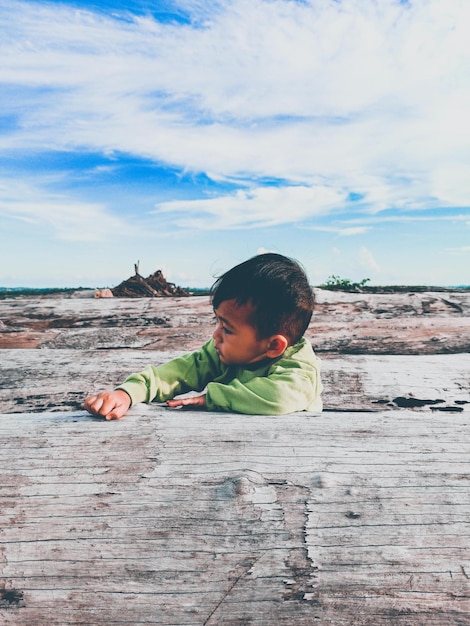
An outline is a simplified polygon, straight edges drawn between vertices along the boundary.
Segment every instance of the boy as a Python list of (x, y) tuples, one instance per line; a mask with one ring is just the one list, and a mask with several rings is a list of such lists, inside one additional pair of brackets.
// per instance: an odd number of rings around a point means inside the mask
[[(229, 411), (251, 414), (284, 414), (302, 410), (321, 411), (320, 360), (316, 357), (310, 344), (303, 336), (311, 319), (314, 301), (313, 293), (303, 270), (295, 261), (279, 254), (265, 253), (254, 257), (236, 266), (221, 276), (211, 288), (211, 300), (217, 323), (213, 336), (199, 351), (176, 358), (158, 367), (148, 366), (143, 372), (132, 375), (113, 391), (105, 391), (86, 399), (85, 408), (91, 413), (104, 416), (107, 420), (118, 419), (125, 415), (130, 406), (140, 402), (165, 401), (169, 407), (187, 406), (217, 411)], [(173, 399), (176, 395), (191, 391), (202, 392), (205, 388), (205, 393), (194, 397)]]

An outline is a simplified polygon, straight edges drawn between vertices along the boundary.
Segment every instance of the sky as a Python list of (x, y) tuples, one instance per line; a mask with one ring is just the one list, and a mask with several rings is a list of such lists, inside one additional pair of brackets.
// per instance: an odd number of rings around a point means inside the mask
[(0, 287), (112, 287), (133, 274), (136, 261), (144, 277), (161, 268), (167, 279), (181, 286), (206, 287), (228, 268), (262, 251), (274, 251), (300, 260), (314, 286), (334, 275), (356, 281), (368, 278), (372, 284), (470, 285), (470, 42), (468, 38), (469, 0), (66, 0), (60, 2), (3, 0), (0, 6)]

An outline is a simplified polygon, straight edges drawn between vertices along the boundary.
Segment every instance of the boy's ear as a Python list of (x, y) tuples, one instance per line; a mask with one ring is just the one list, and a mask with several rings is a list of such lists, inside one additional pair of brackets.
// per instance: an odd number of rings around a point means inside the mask
[(266, 353), (267, 357), (272, 358), (276, 358), (282, 355), (288, 346), (289, 344), (287, 338), (283, 335), (278, 334), (271, 337), (269, 341), (269, 345)]

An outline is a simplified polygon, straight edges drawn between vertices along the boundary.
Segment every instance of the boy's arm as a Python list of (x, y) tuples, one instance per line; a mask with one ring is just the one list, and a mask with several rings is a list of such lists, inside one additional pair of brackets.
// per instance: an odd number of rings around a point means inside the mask
[(316, 411), (322, 411), (321, 395), (322, 387), (320, 376), (320, 362), (311, 351), (311, 356), (307, 353), (307, 358), (281, 358), (265, 375), (255, 376), (247, 380), (236, 378), (227, 384), (211, 383), (207, 386), (206, 405), (209, 410), (217, 410), (232, 411), (248, 414), (281, 415), (303, 410)]
[(208, 383), (219, 375), (221, 364), (211, 339), (198, 351), (175, 358), (160, 366), (148, 366), (142, 372), (130, 375), (122, 384), (118, 386), (117, 390), (125, 391), (130, 397), (133, 405), (142, 402), (150, 402), (154, 400), (163, 402), (187, 391), (201, 391)]

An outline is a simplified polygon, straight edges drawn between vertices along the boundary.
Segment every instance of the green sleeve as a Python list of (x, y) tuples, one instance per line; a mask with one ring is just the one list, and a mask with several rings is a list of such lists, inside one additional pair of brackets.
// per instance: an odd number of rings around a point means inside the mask
[(202, 391), (210, 380), (214, 380), (221, 372), (221, 364), (211, 339), (198, 351), (175, 358), (160, 366), (147, 366), (142, 372), (130, 375), (118, 388), (125, 391), (130, 397), (133, 405), (142, 402), (150, 402), (154, 400), (162, 402), (175, 396), (190, 391)]
[(266, 415), (280, 415), (305, 410), (317, 412), (322, 410), (321, 392), (322, 388), (320, 377), (320, 360), (314, 355), (312, 350), (304, 346), (298, 354), (294, 353), (293, 358), (289, 355), (275, 363), (264, 375), (247, 376), (246, 371), (226, 384), (214, 382), (209, 383), (207, 387), (206, 404), (209, 410), (233, 411), (238, 413)]

